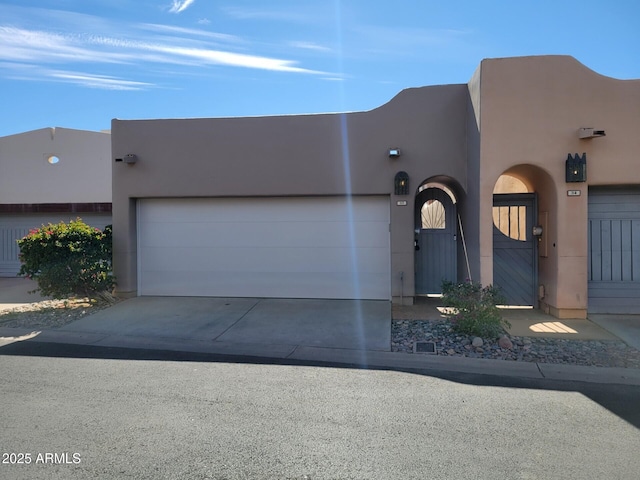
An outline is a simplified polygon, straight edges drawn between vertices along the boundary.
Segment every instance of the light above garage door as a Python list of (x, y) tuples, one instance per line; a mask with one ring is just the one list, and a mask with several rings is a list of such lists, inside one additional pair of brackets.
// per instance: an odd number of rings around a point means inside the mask
[(355, 197), (287, 197), (267, 198), (145, 199), (138, 202), (138, 290), (141, 295), (252, 297), (362, 299), (390, 299), (389, 197), (384, 196)]

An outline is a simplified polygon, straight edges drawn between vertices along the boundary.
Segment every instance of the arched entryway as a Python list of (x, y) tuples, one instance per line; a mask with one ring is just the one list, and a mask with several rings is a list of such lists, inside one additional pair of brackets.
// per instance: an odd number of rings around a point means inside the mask
[(416, 276), (415, 281), (416, 295), (441, 294), (441, 286), (443, 281), (457, 281), (457, 242), (458, 236), (456, 203), (454, 194), (445, 184), (425, 183), (418, 190), (415, 201), (415, 258), (416, 262), (415, 271)]
[(517, 305), (538, 307), (540, 298), (546, 295), (540, 285), (539, 259), (547, 260), (547, 241), (550, 227), (549, 216), (555, 214), (555, 196), (553, 183), (547, 173), (538, 167), (532, 165), (522, 164), (510, 168), (501, 175), (494, 186), (493, 199), (493, 284), (499, 287), (508, 305)]
[(537, 219), (537, 202), (535, 193), (501, 193), (493, 196), (493, 282), (500, 290), (508, 305), (537, 306), (536, 286), (537, 282), (537, 238), (534, 234), (534, 226)]

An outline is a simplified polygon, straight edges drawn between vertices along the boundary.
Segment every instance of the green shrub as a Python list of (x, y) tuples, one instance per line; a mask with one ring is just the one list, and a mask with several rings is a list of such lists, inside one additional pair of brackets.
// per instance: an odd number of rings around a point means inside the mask
[(454, 310), (453, 316), (450, 318), (456, 331), (468, 335), (472, 335), (487, 338), (495, 338), (504, 333), (504, 329), (511, 326), (508, 321), (503, 319), (497, 305), (505, 302), (498, 289), (491, 285), (483, 288), (481, 284), (472, 282), (456, 283), (446, 281), (442, 283), (443, 299), (444, 304)]
[(68, 296), (80, 296), (93, 298), (103, 296), (104, 292), (110, 292), (115, 284), (111, 266), (112, 252), (112, 237), (111, 226), (107, 226), (103, 231), (85, 224), (79, 219), (67, 223), (50, 224), (30, 231), (28, 235), (18, 241), (20, 252), (21, 268), (18, 274), (36, 280), (38, 289), (43, 295), (55, 298), (64, 298)]

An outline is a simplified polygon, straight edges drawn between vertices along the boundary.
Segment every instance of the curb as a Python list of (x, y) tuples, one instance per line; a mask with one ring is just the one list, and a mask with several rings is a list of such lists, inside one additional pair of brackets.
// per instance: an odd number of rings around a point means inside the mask
[(0, 327), (0, 356), (2, 346), (21, 341), (138, 349), (161, 350), (238, 356), (344, 364), (366, 368), (389, 368), (427, 370), (475, 374), (607, 384), (640, 385), (640, 369), (616, 367), (600, 367), (558, 364), (553, 364), (459, 357), (448, 357), (383, 351), (361, 350), (289, 345), (269, 345), (203, 341), (162, 337), (143, 337), (64, 331)]

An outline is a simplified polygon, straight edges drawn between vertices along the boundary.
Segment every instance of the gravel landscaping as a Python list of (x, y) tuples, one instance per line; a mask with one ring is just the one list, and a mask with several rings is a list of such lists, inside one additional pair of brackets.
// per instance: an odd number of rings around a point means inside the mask
[(80, 299), (45, 300), (19, 306), (8, 310), (0, 311), (0, 327), (25, 328), (35, 327), (53, 329), (58, 328), (113, 305), (113, 302), (104, 300), (95, 301), (91, 301), (87, 298)]
[(437, 355), (533, 362), (610, 367), (640, 368), (640, 351), (627, 345), (623, 341), (610, 340), (588, 341), (512, 336), (500, 343), (512, 348), (503, 348), (498, 343), (498, 339), (476, 339), (454, 332), (449, 322), (445, 320), (413, 320), (393, 319), (392, 324), (392, 351), (397, 352), (414, 353), (416, 342), (433, 342)]

